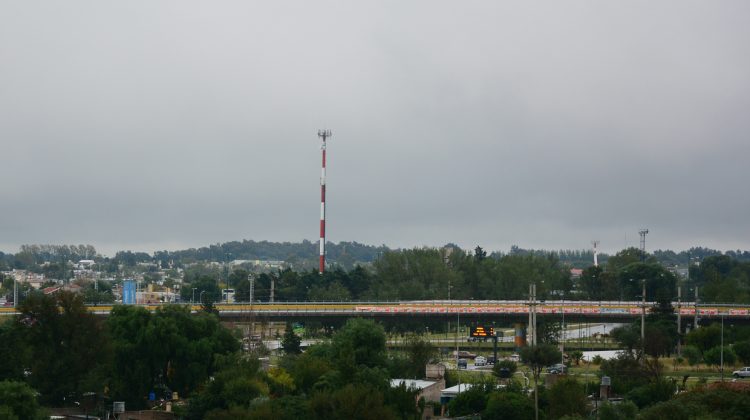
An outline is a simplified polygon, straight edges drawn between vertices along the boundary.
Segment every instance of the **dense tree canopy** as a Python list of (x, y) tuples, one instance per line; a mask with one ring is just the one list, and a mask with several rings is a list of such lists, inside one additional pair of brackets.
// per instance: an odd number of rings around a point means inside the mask
[(229, 354), (239, 349), (238, 341), (226, 329), (220, 328), (217, 317), (207, 314), (191, 315), (188, 308), (177, 306), (167, 306), (158, 309), (153, 314), (140, 307), (128, 306), (116, 306), (107, 321), (114, 351), (114, 364), (111, 379), (110, 390), (136, 406), (142, 405), (150, 391), (165, 390), (177, 391), (186, 395), (199, 386), (215, 369), (214, 358), (216, 354)]

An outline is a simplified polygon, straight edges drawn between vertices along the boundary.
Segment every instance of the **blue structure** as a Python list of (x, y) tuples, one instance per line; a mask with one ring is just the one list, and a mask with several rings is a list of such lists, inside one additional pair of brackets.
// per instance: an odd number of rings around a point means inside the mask
[(136, 304), (136, 284), (135, 280), (130, 279), (123, 282), (122, 297), (122, 304)]

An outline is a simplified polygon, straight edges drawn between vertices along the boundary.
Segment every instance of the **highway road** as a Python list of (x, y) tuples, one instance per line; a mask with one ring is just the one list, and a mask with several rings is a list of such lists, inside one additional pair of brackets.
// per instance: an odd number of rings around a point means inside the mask
[[(221, 317), (236, 318), (251, 316), (269, 317), (274, 318), (316, 316), (335, 316), (339, 317), (362, 316), (421, 316), (432, 317), (467, 316), (471, 317), (511, 315), (518, 319), (528, 314), (531, 306), (528, 300), (514, 301), (470, 301), (413, 301), (391, 302), (318, 302), (232, 303), (217, 303), (215, 306)], [(611, 318), (635, 318), (641, 316), (642, 309), (641, 302), (543, 301), (534, 303), (539, 316), (559, 316), (563, 313), (571, 317), (607, 320)], [(683, 302), (679, 308), (679, 313), (685, 318), (692, 318), (697, 311), (700, 317), (750, 320), (750, 305), (731, 305), (702, 303), (697, 306), (691, 302)], [(88, 310), (99, 315), (108, 315), (114, 305), (88, 305)], [(0, 307), (0, 315), (12, 315), (16, 313), (13, 307)], [(163, 305), (150, 303), (139, 305), (153, 311)], [(186, 304), (194, 311), (200, 311), (202, 306)], [(647, 312), (654, 303), (646, 301)]]

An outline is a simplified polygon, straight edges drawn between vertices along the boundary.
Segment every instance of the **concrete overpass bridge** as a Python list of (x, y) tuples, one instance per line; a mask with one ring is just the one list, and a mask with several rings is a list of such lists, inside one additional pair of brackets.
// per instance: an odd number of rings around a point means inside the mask
[[(422, 319), (451, 321), (458, 318), (468, 321), (499, 321), (526, 322), (531, 307), (536, 307), (537, 319), (565, 317), (566, 322), (629, 322), (640, 317), (645, 309), (647, 314), (655, 303), (604, 301), (543, 301), (531, 302), (527, 300), (504, 301), (476, 300), (435, 300), (431, 301), (364, 302), (307, 302), (219, 303), (215, 304), (221, 319), (228, 321), (242, 321), (251, 318), (259, 318), (271, 321), (294, 321), (314, 318), (329, 319), (341, 319), (356, 317), (390, 320), (415, 320)], [(723, 318), (727, 321), (750, 324), (750, 304), (720, 304), (685, 302), (672, 303), (684, 323), (692, 323), (697, 313), (700, 321), (704, 323)], [(88, 305), (88, 310), (97, 315), (107, 316), (112, 309), (113, 305)], [(17, 314), (13, 307), (0, 307), (0, 316)], [(147, 310), (156, 310), (161, 304), (142, 304)], [(201, 306), (196, 304), (187, 304), (194, 311), (201, 311)]]

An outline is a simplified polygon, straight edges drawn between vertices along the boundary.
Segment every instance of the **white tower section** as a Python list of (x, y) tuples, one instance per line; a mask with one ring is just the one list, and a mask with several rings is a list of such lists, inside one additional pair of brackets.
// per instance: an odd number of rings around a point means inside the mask
[(593, 250), (594, 266), (598, 267), (598, 246), (600, 242), (601, 241), (595, 240), (591, 242), (593, 246)]

